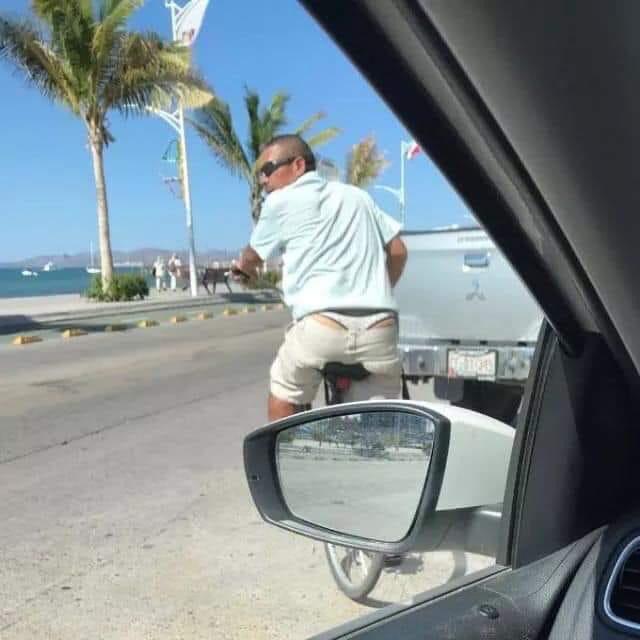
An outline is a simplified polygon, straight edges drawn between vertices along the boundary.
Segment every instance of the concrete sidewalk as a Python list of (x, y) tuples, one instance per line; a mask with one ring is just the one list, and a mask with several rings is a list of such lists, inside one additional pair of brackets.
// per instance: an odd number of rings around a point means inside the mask
[(209, 295), (202, 289), (197, 297), (192, 297), (188, 291), (162, 292), (151, 291), (149, 297), (144, 300), (115, 303), (102, 303), (91, 301), (78, 294), (73, 294), (0, 299), (0, 332), (4, 332), (32, 328), (61, 321), (107, 317), (137, 313), (144, 311), (157, 311), (175, 309), (194, 308), (231, 303), (270, 303), (279, 302), (280, 298), (277, 292), (269, 290), (250, 291), (232, 285), (232, 293), (225, 292)]

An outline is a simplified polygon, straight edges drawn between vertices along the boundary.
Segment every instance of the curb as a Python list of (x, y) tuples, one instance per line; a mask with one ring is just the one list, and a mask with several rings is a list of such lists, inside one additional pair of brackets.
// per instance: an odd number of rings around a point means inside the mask
[(269, 303), (281, 299), (271, 290), (259, 290), (249, 293), (244, 292), (231, 294), (235, 296), (246, 298), (235, 303), (233, 299), (219, 298), (212, 296), (192, 298), (170, 301), (118, 303), (112, 307), (47, 313), (30, 315), (28, 320), (4, 321), (0, 318), (0, 335), (5, 329), (24, 330), (39, 328), (43, 325), (62, 323), (69, 324), (77, 320), (89, 320), (107, 317), (132, 315), (144, 312), (152, 312), (216, 306), (231, 304), (248, 304), (247, 297), (253, 298), (249, 304)]
[[(123, 332), (133, 328), (151, 328), (166, 324), (181, 324), (187, 322), (192, 319), (203, 320), (208, 320), (218, 316), (220, 318), (229, 316), (246, 315), (257, 312), (256, 306), (240, 308), (226, 307), (220, 315), (216, 316), (211, 312), (201, 312), (194, 316), (177, 315), (170, 318), (166, 323), (151, 319), (143, 319), (134, 324), (115, 323), (105, 326), (102, 332), (94, 332), (101, 333)], [(36, 335), (18, 335), (12, 341), (12, 345), (25, 345), (44, 341), (43, 337)], [(66, 341), (71, 338), (88, 335), (90, 332), (78, 327), (74, 328), (68, 328), (61, 332), (62, 338)], [(261, 305), (260, 311), (265, 312), (279, 308), (281, 305)]]

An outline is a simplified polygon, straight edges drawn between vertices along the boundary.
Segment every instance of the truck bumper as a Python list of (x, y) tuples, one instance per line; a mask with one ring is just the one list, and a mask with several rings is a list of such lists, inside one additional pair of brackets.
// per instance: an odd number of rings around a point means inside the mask
[[(457, 345), (445, 344), (422, 345), (399, 343), (399, 351), (405, 376), (412, 377), (424, 377), (441, 376), (451, 378), (489, 380), (524, 383), (528, 377), (535, 348), (535, 345), (521, 346), (499, 347), (480, 345)], [(492, 373), (482, 372), (461, 374), (450, 366), (453, 357), (468, 356), (471, 363), (476, 359), (495, 352), (495, 367)]]

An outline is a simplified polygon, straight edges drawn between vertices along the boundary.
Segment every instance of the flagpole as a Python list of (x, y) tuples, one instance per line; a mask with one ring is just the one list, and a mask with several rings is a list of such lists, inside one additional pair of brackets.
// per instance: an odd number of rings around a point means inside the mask
[(400, 205), (400, 222), (404, 227), (405, 221), (405, 168), (406, 154), (409, 147), (409, 144), (402, 140), (400, 142), (400, 188), (395, 188), (384, 185), (374, 185), (374, 188), (381, 189), (390, 192), (398, 201)]

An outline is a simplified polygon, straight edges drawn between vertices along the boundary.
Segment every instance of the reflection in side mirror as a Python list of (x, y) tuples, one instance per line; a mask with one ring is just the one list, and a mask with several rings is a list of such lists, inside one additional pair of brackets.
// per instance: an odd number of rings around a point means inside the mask
[(321, 418), (283, 430), (277, 435), (276, 456), (278, 473), (285, 500), (292, 514), (305, 521), (343, 534), (387, 542), (400, 541), (409, 532), (419, 506), (429, 467), (436, 425), (427, 416), (392, 410), (378, 410)]

